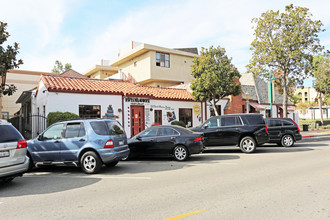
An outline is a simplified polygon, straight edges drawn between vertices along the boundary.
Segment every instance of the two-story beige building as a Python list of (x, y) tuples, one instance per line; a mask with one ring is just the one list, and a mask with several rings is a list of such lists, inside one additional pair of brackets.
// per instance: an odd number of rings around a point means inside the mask
[(307, 102), (314, 102), (317, 97), (317, 93), (315, 89), (311, 87), (300, 87), (295, 90), (295, 95), (299, 96), (300, 98), (301, 96), (301, 100), (300, 101), (304, 103)]
[(98, 65), (87, 71), (85, 75), (91, 78), (103, 79), (116, 74), (119, 73), (119, 78), (143, 85), (158, 87), (168, 87), (184, 83), (189, 83), (193, 78), (191, 75), (191, 68), (193, 58), (199, 54), (197, 48), (187, 48), (171, 49), (148, 44), (135, 42), (132, 42), (130, 45), (124, 48), (120, 49), (119, 56), (114, 60), (110, 61), (109, 66), (103, 65)]

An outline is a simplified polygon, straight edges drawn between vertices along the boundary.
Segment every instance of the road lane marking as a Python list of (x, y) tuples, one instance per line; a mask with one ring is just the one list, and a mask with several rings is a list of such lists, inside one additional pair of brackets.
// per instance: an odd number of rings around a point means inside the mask
[(31, 178), (35, 177), (39, 178), (52, 177), (57, 177), (74, 178), (93, 178), (110, 179), (135, 179), (140, 180), (140, 179), (144, 180), (148, 180), (152, 178), (150, 177), (121, 177), (103, 176), (95, 176), (97, 175), (89, 176), (78, 176), (60, 175), (24, 175), (24, 177), (31, 177)]
[(206, 209), (202, 209), (202, 210), (195, 211), (190, 213), (185, 214), (176, 216), (169, 218), (163, 220), (175, 220), (180, 219), (193, 215), (197, 214), (201, 212), (206, 211)]

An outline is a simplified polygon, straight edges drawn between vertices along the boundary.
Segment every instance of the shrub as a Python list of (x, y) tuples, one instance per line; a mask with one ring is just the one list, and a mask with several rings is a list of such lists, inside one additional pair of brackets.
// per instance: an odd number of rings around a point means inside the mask
[(69, 112), (62, 112), (56, 111), (58, 112), (50, 112), (47, 117), (47, 126), (49, 126), (59, 121), (63, 121), (70, 120), (79, 119), (81, 118), (77, 115), (73, 113)]
[(182, 127), (186, 127), (185, 123), (181, 121), (175, 121), (171, 122), (171, 125), (177, 125)]

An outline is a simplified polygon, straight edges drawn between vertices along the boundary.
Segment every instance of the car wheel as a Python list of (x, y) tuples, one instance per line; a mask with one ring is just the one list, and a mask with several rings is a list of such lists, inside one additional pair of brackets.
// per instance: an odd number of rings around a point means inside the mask
[(182, 145), (179, 145), (174, 148), (173, 152), (175, 159), (179, 161), (183, 161), (188, 159), (189, 155), (188, 151), (186, 147)]
[(117, 165), (119, 161), (113, 161), (115, 162), (106, 163), (106, 166), (109, 167), (113, 167)]
[(26, 155), (29, 157), (29, 162), (28, 171), (30, 171), (35, 167), (34, 163), (30, 154)]
[(285, 147), (290, 147), (294, 145), (294, 141), (292, 136), (290, 135), (284, 135), (281, 140), (281, 145)]
[(81, 168), (85, 173), (90, 174), (94, 174), (98, 172), (101, 168), (102, 166), (102, 162), (98, 155), (95, 152), (91, 151), (87, 151), (89, 152), (85, 152), (81, 158), (80, 165), (81, 163)]
[(256, 141), (254, 140), (255, 139), (249, 136), (245, 136), (247, 137), (242, 138), (240, 142), (240, 148), (242, 152), (247, 153), (251, 153), (255, 151), (256, 149)]

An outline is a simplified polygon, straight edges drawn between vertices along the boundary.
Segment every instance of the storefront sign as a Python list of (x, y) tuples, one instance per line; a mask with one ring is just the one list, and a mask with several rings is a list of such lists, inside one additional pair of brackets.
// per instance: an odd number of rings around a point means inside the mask
[(146, 103), (150, 103), (150, 99), (142, 98), (134, 98), (126, 97), (125, 100), (125, 102), (135, 102)]

